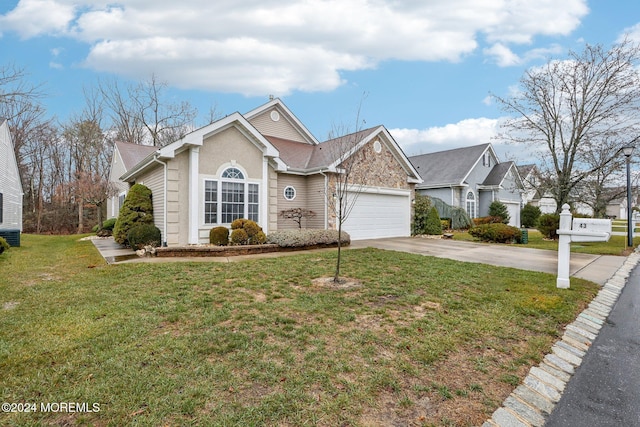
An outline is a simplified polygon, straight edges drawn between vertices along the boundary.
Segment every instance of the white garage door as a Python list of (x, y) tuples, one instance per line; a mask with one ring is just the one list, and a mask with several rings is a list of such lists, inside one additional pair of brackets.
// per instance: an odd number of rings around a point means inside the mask
[[(376, 238), (406, 236), (410, 236), (410, 210), (411, 206), (410, 193), (400, 194), (360, 193), (357, 197), (355, 205), (343, 225), (343, 229), (350, 234), (352, 240), (358, 240)], [(354, 197), (350, 193), (349, 197)]]
[(520, 227), (520, 203), (514, 203), (503, 201), (503, 202), (507, 208), (510, 217), (508, 226), (509, 225), (517, 227)]

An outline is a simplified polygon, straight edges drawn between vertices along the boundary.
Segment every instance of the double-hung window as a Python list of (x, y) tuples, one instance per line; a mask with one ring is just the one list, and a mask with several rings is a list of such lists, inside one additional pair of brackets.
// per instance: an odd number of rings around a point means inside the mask
[(205, 180), (204, 208), (204, 220), (205, 224), (229, 224), (236, 219), (245, 218), (258, 222), (259, 216), (259, 185), (254, 183), (247, 183), (243, 172), (236, 168), (230, 167), (223, 172), (219, 180)]

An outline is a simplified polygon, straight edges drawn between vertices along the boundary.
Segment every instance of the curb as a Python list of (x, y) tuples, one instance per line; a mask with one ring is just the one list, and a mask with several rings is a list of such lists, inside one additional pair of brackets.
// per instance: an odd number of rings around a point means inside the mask
[(633, 252), (612, 277), (608, 280), (585, 310), (579, 314), (575, 321), (566, 327), (563, 337), (553, 345), (551, 353), (546, 355), (540, 364), (531, 368), (524, 380), (482, 426), (483, 427), (543, 427), (547, 419), (560, 399), (565, 387), (581, 363), (584, 356), (596, 338), (622, 291), (631, 272), (640, 261), (640, 252)]

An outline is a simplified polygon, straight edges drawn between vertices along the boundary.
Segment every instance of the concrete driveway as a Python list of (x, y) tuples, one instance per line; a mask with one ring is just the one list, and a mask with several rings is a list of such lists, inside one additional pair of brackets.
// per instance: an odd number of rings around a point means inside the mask
[[(401, 238), (392, 238), (355, 241), (351, 243), (351, 248), (359, 248), (372, 247), (381, 249), (399, 251), (469, 262), (489, 264), (491, 265), (557, 274), (557, 251), (552, 251), (527, 248), (525, 245), (521, 246), (490, 244), (456, 241), (447, 239), (433, 239), (417, 237), (403, 237)], [(595, 255), (571, 253), (570, 276), (586, 279), (602, 285), (606, 283), (624, 263), (627, 257), (617, 256)]]

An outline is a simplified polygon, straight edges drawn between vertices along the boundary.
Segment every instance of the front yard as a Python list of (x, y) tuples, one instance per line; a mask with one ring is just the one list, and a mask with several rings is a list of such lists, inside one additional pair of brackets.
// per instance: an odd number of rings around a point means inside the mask
[(573, 278), (569, 290), (557, 290), (553, 275), (370, 249), (344, 251), (343, 275), (357, 280), (356, 286), (340, 287), (315, 284), (312, 279), (333, 274), (335, 251), (231, 263), (168, 263), (105, 265), (91, 242), (77, 242), (78, 237), (23, 236), (23, 247), (11, 249), (0, 258), (0, 372), (3, 401), (27, 403), (83, 402), (100, 411), (15, 413), (0, 413), (1, 425), (214, 425), (329, 426), (416, 425), (461, 426), (482, 424), (559, 337), (562, 326), (572, 321), (598, 291), (597, 285)]

